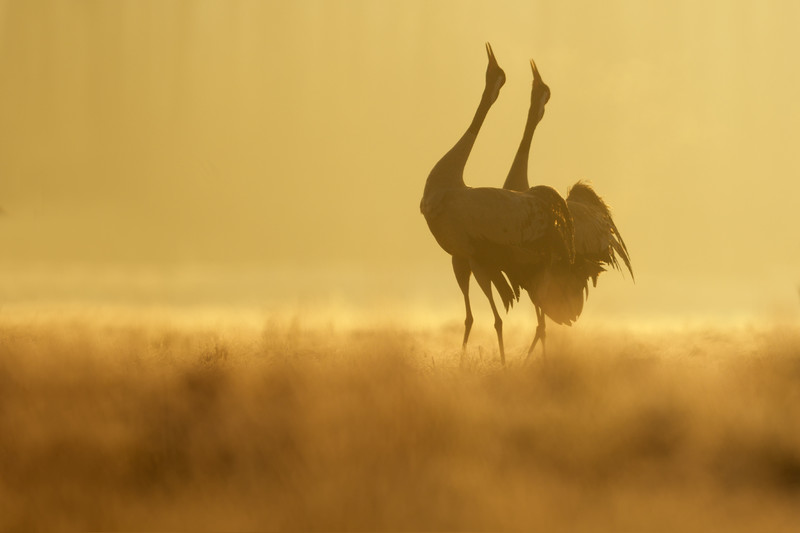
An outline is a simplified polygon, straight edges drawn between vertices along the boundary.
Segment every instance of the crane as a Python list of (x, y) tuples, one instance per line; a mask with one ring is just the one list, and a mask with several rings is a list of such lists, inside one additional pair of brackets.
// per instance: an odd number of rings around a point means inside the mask
[[(608, 206), (589, 184), (579, 181), (569, 189), (566, 200), (567, 207), (573, 224), (574, 234), (575, 259), (568, 271), (559, 271), (555, 264), (544, 271), (535, 291), (528, 293), (534, 305), (538, 323), (535, 336), (526, 358), (530, 357), (538, 341), (541, 340), (543, 355), (545, 351), (545, 314), (560, 324), (571, 325), (571, 314), (576, 320), (582, 310), (584, 295), (588, 296), (588, 279), (596, 286), (598, 276), (608, 265), (621, 271), (620, 258), (634, 279), (629, 255), (623, 239), (613, 220)], [(520, 191), (529, 191), (527, 171), (529, 153), (534, 131), (544, 113), (544, 107), (550, 97), (550, 89), (543, 81), (534, 61), (530, 60), (533, 76), (530, 107), (522, 139), (504, 184), (505, 189)], [(564, 311), (556, 302), (560, 299), (569, 307)], [(546, 312), (542, 306), (543, 300), (557, 300), (550, 301)]]
[(536, 303), (551, 316), (564, 316), (566, 320), (577, 318), (573, 305), (562, 305), (555, 296), (566, 282), (549, 272), (574, 274), (571, 268), (575, 257), (573, 228), (566, 202), (554, 189), (544, 186), (533, 187), (523, 192), (489, 187), (471, 188), (464, 183), (463, 171), (481, 127), (505, 80), (505, 74), (496, 61), (491, 46), (486, 43), (488, 60), (484, 90), (477, 109), (467, 130), (454, 145), (436, 164), (428, 175), (420, 205), (420, 209), (436, 241), (451, 256), (455, 276), (464, 296), (466, 309), (465, 332), (462, 347), (462, 358), (473, 320), (468, 297), (469, 278), (472, 273), (489, 302), (493, 314), (501, 361), (505, 366), (505, 354), (503, 340), (503, 323), (493, 299), (492, 286), (496, 289), (506, 310), (518, 299), (521, 287), (537, 297)]

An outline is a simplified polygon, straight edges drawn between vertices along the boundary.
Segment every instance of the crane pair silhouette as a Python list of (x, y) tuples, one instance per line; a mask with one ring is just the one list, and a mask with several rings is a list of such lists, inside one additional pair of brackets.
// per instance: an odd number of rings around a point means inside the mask
[(543, 185), (529, 187), (527, 171), (529, 153), (534, 131), (544, 114), (544, 108), (550, 97), (550, 89), (543, 81), (535, 63), (531, 60), (533, 79), (530, 106), (522, 139), (502, 189), (485, 187), (473, 188), (464, 184), (463, 171), (480, 129), (506, 78), (495, 57), (490, 44), (486, 43), (488, 59), (484, 90), (476, 112), (466, 132), (432, 169), (427, 179), (420, 208), (433, 235), (441, 247), (451, 255), (454, 273), (464, 298), (466, 313), (462, 350), (462, 362), (473, 322), (469, 294), (469, 282), (472, 274), (489, 301), (493, 314), (501, 361), (505, 365), (502, 319), (496, 307), (492, 293), (493, 285), (507, 311), (519, 297), (522, 289), (527, 292), (534, 306), (538, 324), (526, 358), (530, 357), (539, 341), (545, 354), (545, 316), (559, 324), (570, 325), (580, 316), (590, 280), (595, 287), (598, 275), (609, 266), (621, 271), (620, 258), (633, 277), (628, 251), (606, 204), (587, 183), (579, 182), (571, 187), (565, 200), (553, 188)]

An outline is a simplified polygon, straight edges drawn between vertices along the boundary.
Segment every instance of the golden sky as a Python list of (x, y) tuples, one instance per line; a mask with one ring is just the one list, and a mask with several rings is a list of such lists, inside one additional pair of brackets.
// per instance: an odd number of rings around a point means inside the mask
[(63, 267), (168, 269), (188, 267), (245, 268), (262, 285), (290, 296), (293, 284), (302, 294), (408, 297), (459, 307), (461, 300), (447, 257), (431, 236), (417, 207), (428, 171), (466, 129), (482, 92), (486, 41), (490, 41), (508, 79), (480, 134), (464, 177), (471, 186), (501, 186), (522, 133), (530, 90), (529, 58), (534, 58), (553, 94), (533, 142), (529, 181), (548, 184), (563, 192), (577, 179), (589, 179), (610, 205), (631, 253), (637, 284), (616, 273), (604, 274), (587, 307), (599, 315), (764, 313), (797, 305), (800, 279), (800, 165), (798, 161), (800, 4), (790, 1), (563, 2), (297, 1), (7, 1), (0, 2), (0, 217), (3, 272), (58, 271)]

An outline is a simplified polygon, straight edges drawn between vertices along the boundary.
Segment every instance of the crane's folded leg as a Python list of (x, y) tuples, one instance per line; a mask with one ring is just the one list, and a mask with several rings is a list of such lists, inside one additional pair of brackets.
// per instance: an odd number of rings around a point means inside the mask
[(503, 337), (502, 333), (503, 329), (503, 322), (494, 302), (492, 294), (491, 274), (478, 262), (470, 260), (470, 267), (474, 275), (477, 282), (489, 301), (495, 320), (494, 325), (497, 335), (501, 362), (505, 367), (505, 359)]
[(469, 260), (463, 257), (453, 256), (452, 263), (457, 282), (463, 294), (466, 312), (466, 316), (464, 324), (465, 328), (462, 345), (461, 361), (463, 364), (463, 358), (473, 322), (473, 316), (471, 310), (469, 295), (469, 284), (471, 272)]
[(544, 358), (546, 354), (545, 341), (546, 336), (545, 327), (545, 312), (535, 305), (534, 306), (538, 322), (535, 335), (532, 343), (528, 351), (526, 362), (531, 355), (538, 341), (541, 340), (542, 346), (542, 354)]

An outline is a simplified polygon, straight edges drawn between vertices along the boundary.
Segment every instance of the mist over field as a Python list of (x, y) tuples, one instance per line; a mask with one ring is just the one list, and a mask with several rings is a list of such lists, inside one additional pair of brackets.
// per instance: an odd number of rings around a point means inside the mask
[(708, 531), (794, 531), (800, 518), (800, 327), (789, 325), (638, 331), (596, 328), (553, 331), (547, 358), (521, 363), (530, 331), (509, 332), (509, 368), (500, 367), (492, 328), (478, 328), (463, 365), (459, 365), (461, 324), (452, 322), (426, 328), (307, 326), (299, 317), (266, 316), (257, 324), (162, 317), (150, 320), (115, 314), (23, 315), (0, 314), (0, 528), (5, 531), (100, 530), (389, 530)]

